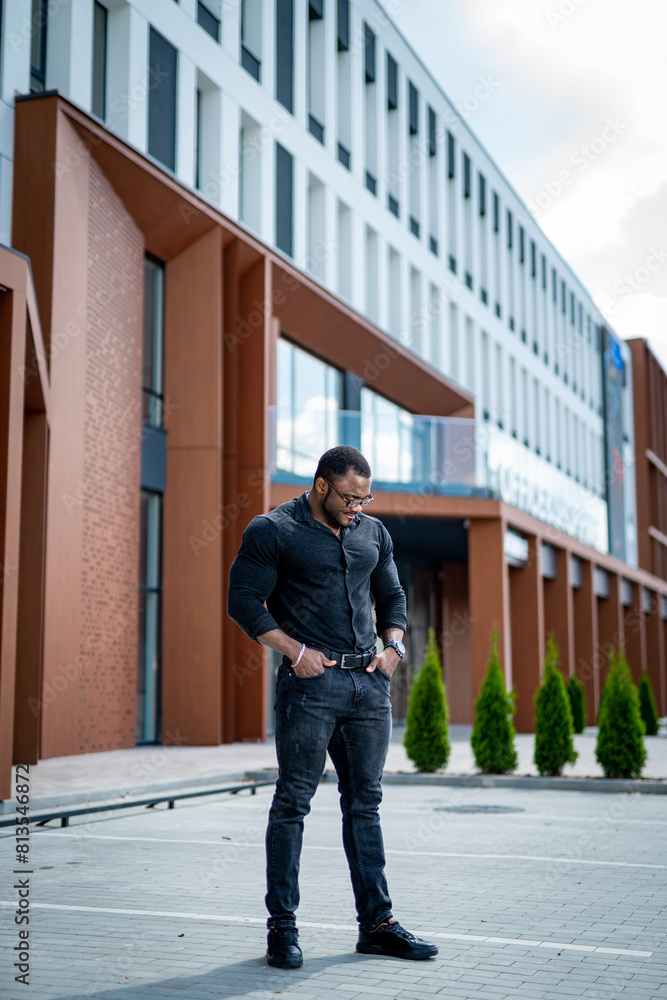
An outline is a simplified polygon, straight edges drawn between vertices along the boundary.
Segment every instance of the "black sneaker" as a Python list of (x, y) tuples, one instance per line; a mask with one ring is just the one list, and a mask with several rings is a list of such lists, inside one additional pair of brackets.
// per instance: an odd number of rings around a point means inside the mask
[(420, 960), (431, 958), (438, 954), (438, 947), (417, 937), (403, 928), (398, 921), (382, 923), (378, 928), (369, 932), (359, 931), (359, 937), (356, 947), (356, 951), (365, 954), (389, 955), (405, 959)]
[(298, 930), (294, 925), (275, 928), (270, 926), (267, 936), (267, 949), (266, 956), (268, 965), (281, 968), (300, 968), (303, 963), (302, 951), (297, 942)]

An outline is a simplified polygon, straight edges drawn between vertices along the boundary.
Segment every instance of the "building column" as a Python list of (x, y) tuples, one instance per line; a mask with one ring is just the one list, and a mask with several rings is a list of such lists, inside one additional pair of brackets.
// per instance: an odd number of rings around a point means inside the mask
[(452, 724), (470, 724), (474, 718), (473, 692), (471, 678), (471, 630), (473, 626), (469, 602), (469, 579), (468, 566), (463, 563), (440, 563), (438, 567), (441, 594), (439, 632), (450, 718)]
[(54, 4), (52, 10), (48, 8), (48, 25), (47, 44), (48, 48), (46, 89), (54, 89), (89, 113), (91, 109), (92, 87), (92, 61), (93, 5), (87, 0), (70, 0), (65, 4)]
[[(221, 481), (221, 449), (222, 253), (222, 230), (216, 226), (167, 264), (165, 279), (165, 383), (167, 450), (163, 537), (162, 722), (164, 732), (175, 732), (193, 745), (218, 745), (222, 738), (221, 725), (222, 537), (226, 524)], [(193, 326), (198, 330), (195, 339), (189, 335)]]
[(16, 662), (16, 681), (14, 719), (14, 762), (37, 763), (40, 755), (44, 586), (46, 526), (46, 507), (48, 476), (48, 424), (42, 395), (35, 380), (27, 395), (37, 396), (36, 406), (26, 398), (26, 411), (24, 416), (21, 497), (20, 559), (18, 570), (19, 593)]
[[(268, 94), (273, 95), (275, 91), (275, 51), (276, 47), (275, 30), (275, 0), (262, 0), (262, 24), (261, 81)], [(240, 35), (241, 3), (232, 4), (228, 3), (223, 6), (223, 23), (228, 17), (228, 8), (233, 7), (239, 11), (235, 16), (236, 28), (235, 48), (233, 54), (234, 58), (238, 61), (240, 50)]]
[(665, 644), (664, 625), (660, 611), (661, 599), (659, 595), (653, 594), (651, 613), (646, 617), (646, 667), (654, 692), (659, 716), (667, 715), (667, 681), (665, 669)]
[[(239, 215), (239, 172), (241, 168), (241, 152), (239, 148), (240, 134), (240, 110), (238, 104), (227, 94), (223, 91), (221, 95), (221, 115), (222, 125), (220, 133), (220, 192), (218, 202), (221, 211), (233, 219), (237, 219)], [(274, 242), (275, 233), (272, 228), (270, 243)], [(275, 155), (271, 159), (275, 164)]]
[[(224, 3), (223, 16), (221, 26), (221, 44), (223, 48), (234, 61), (238, 63), (240, 59), (241, 29), (241, 2)], [(274, 82), (271, 76), (270, 83), (264, 75), (264, 61), (265, 57), (264, 48), (265, 37), (263, 31), (262, 46), (262, 79), (268, 86), (269, 92), (273, 93)]]
[(624, 643), (626, 655), (635, 684), (639, 684), (642, 672), (646, 665), (646, 624), (641, 602), (641, 586), (633, 581), (632, 586), (632, 605), (622, 606)]
[(177, 104), (176, 173), (178, 180), (189, 187), (193, 187), (195, 178), (196, 120), (196, 72), (195, 65), (180, 51), (178, 55)]
[(522, 568), (511, 567), (509, 571), (512, 644), (512, 669), (513, 685), (517, 694), (515, 724), (518, 732), (534, 732), (534, 696), (541, 680), (544, 655), (544, 609), (539, 550), (541, 540), (536, 536), (528, 536), (529, 551), (526, 565)]
[(0, 292), (0, 322), (3, 332), (0, 342), (0, 567), (2, 571), (2, 587), (0, 591), (0, 798), (10, 798), (12, 793), (12, 774), (14, 731), (14, 716), (19, 588), (19, 552), (24, 399), (23, 368), (25, 362), (26, 316), (26, 298), (19, 290)]
[(566, 680), (573, 675), (575, 658), (574, 651), (575, 644), (573, 619), (574, 615), (573, 594), (570, 578), (570, 553), (564, 549), (557, 549), (556, 579), (543, 578), (544, 594), (544, 629), (545, 639), (552, 631), (560, 651), (559, 666)]
[(2, 45), (2, 59), (0, 63), (0, 97), (9, 107), (13, 105), (15, 93), (28, 93), (30, 89), (31, 5), (31, 0), (13, 0), (13, 2), (3, 4)]
[(107, 126), (122, 138), (142, 152), (147, 150), (147, 104), (149, 95), (148, 50), (149, 39), (148, 22), (132, 5), (111, 7), (108, 12), (107, 33), (108, 55), (107, 90)]
[(294, 44), (293, 53), (294, 61), (293, 72), (294, 90), (293, 113), (294, 119), (308, 132), (307, 81), (308, 66), (307, 59), (308, 25), (308, 4), (295, 2), (293, 27), (294, 33)]
[(582, 561), (582, 585), (572, 590), (574, 621), (573, 635), (574, 641), (574, 672), (584, 687), (586, 703), (586, 725), (596, 725), (596, 708), (599, 700), (598, 677), (595, 668), (598, 640), (597, 599), (594, 594), (593, 581), (594, 567), (589, 561)]
[(363, 22), (357, 10), (350, 3), (349, 14), (349, 49), (347, 55), (350, 63), (351, 144), (351, 171), (357, 182), (365, 189), (365, 101), (364, 46), (359, 42), (363, 36)]
[(499, 659), (504, 672), (507, 690), (512, 687), (512, 653), (510, 639), (509, 577), (504, 552), (504, 538), (505, 524), (501, 518), (470, 520), (468, 535), (469, 560), (468, 565), (469, 579), (470, 663), (472, 702), (478, 697), (485, 676), (492, 647), (492, 634), (497, 631)]
[(609, 572), (609, 598), (597, 597), (598, 642), (595, 653), (594, 666), (597, 680), (595, 702), (595, 719), (597, 719), (600, 701), (609, 669), (609, 657), (611, 652), (617, 653), (624, 640), (622, 608), (620, 602), (620, 580), (618, 574)]
[(272, 321), (271, 306), (273, 291), (271, 266), (267, 258), (259, 257), (249, 268), (242, 270), (238, 255), (239, 245), (233, 242), (225, 251), (224, 274), (224, 321), (223, 388), (225, 403), (223, 477), (223, 494), (227, 521), (223, 535), (222, 597), (224, 613), (222, 626), (223, 740), (228, 743), (238, 739), (261, 740), (266, 738), (268, 719), (267, 681), (268, 675), (268, 650), (245, 635), (226, 614), (229, 570), (241, 543), (243, 532), (253, 516), (264, 513), (270, 508), (268, 467), (270, 382), (275, 369), (272, 360), (279, 327)]

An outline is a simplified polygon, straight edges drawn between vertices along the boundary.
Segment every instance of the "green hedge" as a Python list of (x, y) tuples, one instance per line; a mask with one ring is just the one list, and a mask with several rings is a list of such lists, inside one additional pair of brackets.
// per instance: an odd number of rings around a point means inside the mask
[(445, 767), (449, 759), (451, 748), (448, 732), (448, 709), (440, 659), (434, 630), (430, 627), (424, 663), (411, 686), (404, 739), (404, 745), (408, 756), (420, 772), (432, 772)]
[(653, 736), (658, 734), (659, 728), (659, 718), (652, 686), (648, 673), (644, 671), (641, 678), (639, 688), (640, 714), (645, 726), (646, 735)]
[(610, 670), (606, 680), (600, 705), (596, 751), (596, 758), (607, 778), (624, 778), (639, 777), (646, 761), (646, 750), (643, 739), (645, 730), (641, 717), (638, 691), (633, 682), (624, 649), (617, 654), (610, 653)]
[(575, 733), (582, 733), (585, 727), (586, 711), (585, 691), (582, 682), (574, 676), (569, 679), (567, 686), (567, 692), (571, 709)]
[(514, 728), (512, 722), (514, 707), (514, 697), (506, 691), (504, 676), (499, 662), (497, 645), (499, 636), (494, 632), (492, 643), (492, 650), (485, 679), (479, 695), (475, 702), (475, 720), (471, 741), (477, 767), (484, 773), (499, 774), (514, 771), (518, 763), (518, 758), (514, 743)]
[(543, 682), (535, 694), (536, 722), (534, 760), (540, 775), (559, 776), (566, 763), (574, 763), (578, 755), (574, 748), (572, 736), (573, 730), (573, 721), (569, 700), (562, 675), (558, 667), (559, 651), (553, 635), (548, 636)]

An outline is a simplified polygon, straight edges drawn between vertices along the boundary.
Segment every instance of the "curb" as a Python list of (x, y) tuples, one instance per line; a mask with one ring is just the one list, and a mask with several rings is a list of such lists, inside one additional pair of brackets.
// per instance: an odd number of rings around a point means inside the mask
[[(667, 779), (616, 779), (565, 777), (555, 778), (533, 776), (495, 775), (456, 775), (403, 772), (385, 772), (382, 778), (383, 785), (424, 785), (479, 788), (506, 788), (613, 793), (667, 794)], [(204, 775), (195, 779), (187, 778), (114, 788), (92, 789), (69, 793), (32, 797), (30, 804), (31, 812), (92, 802), (114, 802), (179, 789), (191, 789), (220, 783), (278, 779), (278, 769), (267, 768), (258, 770), (238, 771)], [(0, 800), (0, 815), (14, 813), (16, 808), (15, 799)], [(325, 784), (338, 781), (334, 770), (325, 770), (321, 780)]]
[[(667, 780), (655, 779), (615, 779), (566, 777), (556, 778), (533, 776), (491, 775), (460, 775), (405, 773), (384, 773), (382, 780), (383, 785), (393, 784), (402, 785), (426, 785), (459, 787), (508, 788), (618, 793), (667, 794)], [(245, 771), (246, 778), (259, 781), (262, 777), (277, 780), (278, 774), (277, 770), (267, 769), (263, 771)], [(326, 770), (322, 778), (321, 782), (334, 782), (338, 780), (335, 771)]]
[[(42, 796), (31, 796), (30, 805), (31, 811), (36, 811), (91, 802), (115, 801), (178, 789), (195, 788), (225, 782), (235, 782), (254, 779), (248, 779), (248, 772), (235, 771), (205, 775), (195, 778), (187, 778), (168, 780), (142, 785), (131, 785), (114, 788), (92, 789), (69, 793), (60, 793)], [(0, 800), (0, 815), (16, 812), (16, 799)], [(267, 773), (258, 772), (263, 778), (267, 778)]]

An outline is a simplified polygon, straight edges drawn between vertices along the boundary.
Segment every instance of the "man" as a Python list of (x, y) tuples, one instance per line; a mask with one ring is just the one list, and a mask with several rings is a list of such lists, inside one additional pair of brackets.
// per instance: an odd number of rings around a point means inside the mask
[[(268, 934), (267, 961), (270, 966), (297, 968), (303, 965), (295, 914), (300, 899), (298, 879), (304, 820), (325, 767), (327, 749), (338, 772), (344, 846), (350, 870), (359, 927), (358, 952), (424, 960), (437, 954), (437, 948), (407, 932), (393, 917), (384, 871), (385, 859), (378, 809), (382, 797), (381, 780), (391, 732), (390, 678), (405, 650), (401, 640), (407, 627), (405, 595), (398, 580), (390, 534), (380, 521), (361, 512), (370, 501), (371, 469), (359, 450), (343, 446), (328, 450), (319, 461), (311, 490), (250, 521), (230, 573), (228, 614), (253, 639), (283, 654), (276, 685), (275, 734), (279, 773), (266, 832)], [(375, 599), (377, 626), (384, 648), (377, 654), (371, 600)]]

